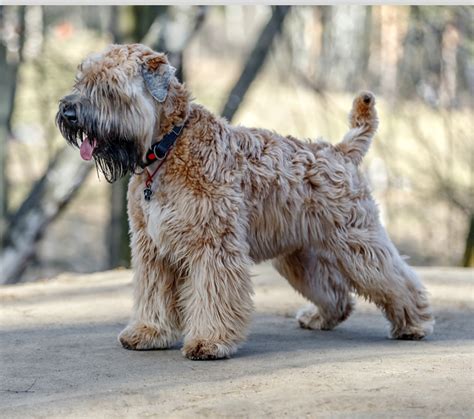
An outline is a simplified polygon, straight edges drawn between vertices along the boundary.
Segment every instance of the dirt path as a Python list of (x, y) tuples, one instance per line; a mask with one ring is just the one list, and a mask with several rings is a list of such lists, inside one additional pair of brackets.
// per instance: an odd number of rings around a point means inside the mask
[(349, 417), (383, 416), (473, 417), (474, 381), (473, 373), (474, 303), (474, 271), (436, 268), (419, 270), (431, 294), (437, 322), (434, 336), (419, 342), (393, 341), (386, 339), (386, 321), (372, 305), (359, 301), (352, 317), (332, 332), (318, 332), (299, 329), (292, 315), (305, 302), (268, 265), (256, 268), (256, 311), (248, 341), (234, 359), (214, 362), (192, 362), (182, 357), (177, 348), (165, 351), (134, 352), (121, 349), (115, 337), (126, 322), (131, 308), (130, 271), (116, 271), (84, 276), (67, 276), (48, 282), (0, 288), (0, 338), (0, 417), (217, 417)]

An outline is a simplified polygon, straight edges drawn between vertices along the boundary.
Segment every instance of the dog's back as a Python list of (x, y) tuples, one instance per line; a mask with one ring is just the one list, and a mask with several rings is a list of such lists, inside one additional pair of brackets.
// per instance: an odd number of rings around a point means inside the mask
[(248, 220), (248, 238), (252, 258), (256, 261), (265, 260), (324, 239), (327, 234), (325, 226), (345, 225), (352, 216), (353, 208), (363, 202), (364, 211), (376, 217), (377, 210), (372, 200), (366, 183), (357, 167), (368, 149), (372, 138), (376, 130), (378, 121), (374, 106), (375, 100), (372, 94), (364, 92), (355, 99), (350, 118), (351, 129), (340, 143), (333, 145), (324, 141), (306, 142), (291, 136), (284, 137), (270, 130), (239, 127), (232, 127), (230, 137), (237, 146), (233, 151), (241, 155), (239, 168), (242, 180), (241, 184)]

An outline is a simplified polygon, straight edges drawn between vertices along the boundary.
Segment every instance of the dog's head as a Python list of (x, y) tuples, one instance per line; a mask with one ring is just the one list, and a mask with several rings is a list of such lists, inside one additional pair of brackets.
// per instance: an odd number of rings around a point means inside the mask
[(135, 172), (136, 168), (142, 165), (144, 155), (156, 136), (165, 133), (185, 119), (188, 111), (188, 96), (183, 86), (174, 75), (175, 70), (169, 63), (165, 55), (154, 51), (143, 45), (133, 44), (131, 45), (112, 45), (101, 53), (89, 55), (79, 66), (72, 92), (60, 100), (56, 121), (63, 136), (71, 144), (80, 148), (81, 156), (86, 160), (94, 159), (108, 181), (113, 182), (130, 171)]

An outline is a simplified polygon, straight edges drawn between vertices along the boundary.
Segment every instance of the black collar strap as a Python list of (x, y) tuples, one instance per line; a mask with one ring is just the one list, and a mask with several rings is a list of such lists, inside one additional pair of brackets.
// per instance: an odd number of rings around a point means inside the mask
[(146, 154), (146, 159), (144, 167), (146, 167), (157, 161), (164, 160), (170, 150), (174, 145), (177, 139), (181, 133), (183, 128), (185, 124), (178, 126), (176, 126), (159, 141), (151, 145)]

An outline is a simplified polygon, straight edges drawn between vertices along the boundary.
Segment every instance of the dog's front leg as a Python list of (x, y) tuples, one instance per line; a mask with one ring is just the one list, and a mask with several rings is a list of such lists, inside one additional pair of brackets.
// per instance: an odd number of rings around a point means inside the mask
[(248, 254), (246, 241), (230, 225), (225, 228), (214, 220), (209, 223), (207, 228), (193, 234), (193, 241), (189, 243), (190, 248), (184, 252), (189, 255), (187, 263), (189, 276), (184, 282), (180, 292), (180, 300), (183, 313), (182, 323), (185, 336), (182, 352), (188, 359), (201, 360), (228, 358), (237, 350), (237, 344), (244, 341), (253, 305), (251, 297), (253, 291), (249, 271), (250, 260)]
[[(124, 348), (136, 350), (159, 349), (166, 349), (175, 343), (181, 336), (180, 321), (177, 306), (177, 289), (178, 275), (164, 259), (156, 256), (156, 249), (150, 239), (140, 232), (136, 232), (132, 238), (132, 253), (134, 269), (134, 305), (132, 317), (128, 326), (119, 334), (119, 340)], [(136, 240), (140, 233), (144, 235)]]
[(185, 334), (184, 346), (182, 352), (188, 359), (201, 360), (227, 358), (237, 350), (237, 344), (245, 339), (248, 324), (252, 308), (251, 293), (252, 295), (251, 281), (246, 258), (238, 255), (228, 253), (220, 249), (206, 247), (201, 249), (197, 258), (193, 261), (190, 276), (181, 292), (184, 311), (183, 326)]

